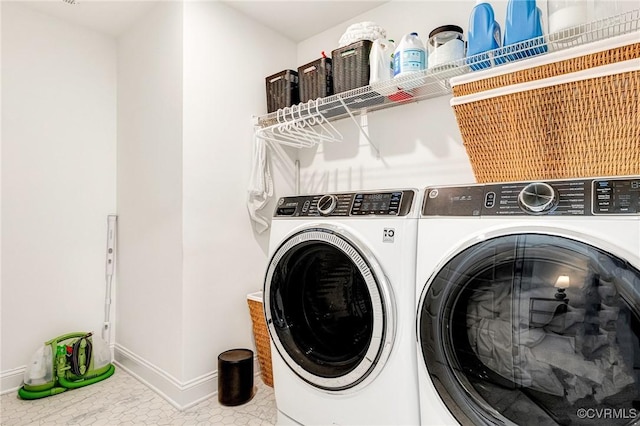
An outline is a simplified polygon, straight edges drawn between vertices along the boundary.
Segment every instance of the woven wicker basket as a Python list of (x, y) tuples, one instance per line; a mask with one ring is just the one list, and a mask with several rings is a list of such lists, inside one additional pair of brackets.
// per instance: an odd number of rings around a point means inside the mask
[(482, 183), (508, 181), (640, 174), (640, 52), (640, 44), (635, 33), (630, 43), (586, 53), (552, 62), (543, 58), (533, 66), (487, 78), (461, 82), (451, 79), (454, 96), (452, 103), (464, 143), (477, 181)]
[(329, 96), (333, 94), (332, 62), (331, 58), (320, 58), (298, 68), (299, 84), (299, 97), (300, 102), (306, 102), (310, 100)]
[(271, 357), (270, 338), (265, 319), (262, 298), (262, 292), (248, 294), (247, 299), (252, 322), (252, 326), (261, 374), (262, 381), (268, 386), (273, 387), (272, 361)]
[(274, 112), (280, 109), (299, 103), (299, 86), (298, 73), (293, 70), (285, 70), (265, 78), (267, 103), (267, 112)]
[(333, 75), (334, 89), (335, 93), (339, 93), (365, 86), (369, 84), (370, 71), (369, 60), (369, 56), (372, 46), (372, 42), (368, 40), (362, 40), (346, 46), (333, 50), (331, 55), (333, 62)]

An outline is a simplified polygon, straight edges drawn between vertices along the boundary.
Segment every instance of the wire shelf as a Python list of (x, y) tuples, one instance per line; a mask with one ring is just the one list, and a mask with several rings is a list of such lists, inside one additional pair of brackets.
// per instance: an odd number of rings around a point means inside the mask
[(269, 128), (293, 120), (298, 126), (313, 125), (305, 118), (320, 114), (328, 121), (338, 120), (362, 111), (373, 111), (403, 104), (451, 94), (450, 79), (478, 71), (495, 68), (552, 52), (560, 51), (625, 34), (640, 32), (640, 8), (618, 15), (602, 19), (536, 38), (517, 44), (500, 48), (469, 57), (445, 63), (437, 67), (398, 78), (380, 84), (365, 86), (323, 98), (319, 98), (296, 106), (296, 114), (290, 116), (281, 110), (258, 117), (256, 122), (260, 128)]

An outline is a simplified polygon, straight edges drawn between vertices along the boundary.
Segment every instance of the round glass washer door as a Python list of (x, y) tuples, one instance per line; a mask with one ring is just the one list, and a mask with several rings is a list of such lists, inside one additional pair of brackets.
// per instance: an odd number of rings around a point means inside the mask
[(448, 260), (429, 280), (419, 302), (418, 317), (419, 348), (433, 384), (447, 407), (461, 424), (572, 425), (628, 425), (640, 422), (640, 271), (623, 259), (588, 244), (565, 237), (542, 234), (518, 234), (492, 238), (465, 249)]
[(306, 229), (288, 238), (273, 255), (266, 274), (264, 294), (266, 320), (271, 337), (279, 353), (289, 367), (301, 378), (316, 387), (329, 391), (344, 391), (372, 380), (383, 367), (391, 348), (394, 337), (395, 317), (392, 293), (380, 266), (368, 250), (343, 231), (330, 227)]

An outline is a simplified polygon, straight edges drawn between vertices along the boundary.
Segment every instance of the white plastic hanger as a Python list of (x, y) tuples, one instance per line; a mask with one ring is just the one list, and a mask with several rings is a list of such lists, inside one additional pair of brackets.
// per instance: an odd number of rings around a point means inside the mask
[[(291, 107), (291, 119), (281, 129), (283, 133), (299, 137), (308, 143), (314, 145), (324, 142), (332, 142), (336, 140), (336, 135), (325, 131), (325, 127), (321, 126), (323, 131), (318, 132), (317, 124), (322, 124), (323, 120), (323, 116), (317, 113), (317, 107), (315, 112), (314, 109), (315, 101), (310, 101), (305, 104), (295, 105)], [(303, 109), (305, 113), (303, 116)], [(305, 109), (303, 105), (307, 107)]]
[(277, 111), (276, 119), (277, 123), (273, 125), (257, 130), (257, 136), (265, 140), (298, 148), (303, 147), (310, 147), (314, 145), (314, 143), (309, 141), (308, 138), (294, 135), (287, 131), (283, 132), (282, 130), (287, 126), (288, 122), (286, 117), (291, 108), (287, 107)]

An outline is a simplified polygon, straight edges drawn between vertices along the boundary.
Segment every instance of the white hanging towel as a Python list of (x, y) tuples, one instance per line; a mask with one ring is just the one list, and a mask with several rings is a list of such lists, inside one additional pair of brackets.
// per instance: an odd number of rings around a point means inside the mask
[(271, 175), (267, 153), (267, 148), (265, 140), (256, 136), (254, 141), (251, 173), (248, 190), (247, 206), (251, 220), (253, 221), (255, 230), (260, 234), (267, 230), (270, 225), (270, 220), (259, 212), (266, 205), (273, 194), (273, 180)]

